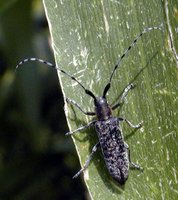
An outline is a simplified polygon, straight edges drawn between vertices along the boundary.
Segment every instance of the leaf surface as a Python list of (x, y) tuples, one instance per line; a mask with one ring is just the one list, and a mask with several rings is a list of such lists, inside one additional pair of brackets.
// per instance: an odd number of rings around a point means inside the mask
[[(51, 34), (54, 53), (57, 66), (75, 77), (88, 89), (98, 96), (102, 95), (104, 88), (108, 82), (111, 73), (119, 58), (125, 50), (141, 32), (144, 28), (156, 26), (163, 24), (164, 28), (164, 32), (156, 30), (145, 34), (142, 37), (123, 60), (113, 77), (112, 86), (107, 96), (109, 104), (116, 102), (119, 96), (128, 83), (135, 82), (136, 88), (130, 92), (125, 103), (119, 111), (115, 111), (112, 115), (125, 117), (135, 124), (143, 120), (143, 128), (134, 132), (131, 128), (122, 123), (123, 132), (125, 140), (130, 145), (131, 157), (132, 161), (141, 165), (144, 169), (143, 173), (136, 170), (130, 170), (129, 178), (124, 187), (120, 186), (112, 179), (107, 170), (100, 150), (95, 154), (92, 162), (84, 174), (84, 179), (92, 199), (169, 199), (170, 195), (173, 200), (178, 196), (177, 183), (178, 172), (177, 169), (178, 164), (177, 147), (178, 143), (177, 132), (178, 128), (177, 117), (178, 98), (177, 95), (178, 83), (177, 78), (176, 55), (172, 50), (169, 40), (170, 32), (170, 28), (173, 32), (173, 38), (177, 37), (176, 32), (177, 14), (176, 1), (172, 1), (169, 6), (168, 2), (152, 1), (119, 1), (115, 0), (109, 1), (104, 0), (98, 1), (94, 0), (90, 1), (85, 0), (79, 1), (44, 0), (45, 11), (47, 16)], [(64, 96), (74, 100), (86, 111), (94, 111), (92, 99), (88, 96), (78, 84), (64, 75), (59, 73), (59, 77)], [(98, 141), (94, 128), (90, 128), (73, 136), (73, 139), (82, 167), (85, 162), (93, 147)], [(65, 109), (70, 130), (74, 130), (92, 120), (92, 118), (86, 116), (75, 107), (67, 105)], [(178, 46), (177, 39), (173, 40), (175, 51)], [(167, 26), (169, 20), (171, 21), (170, 26)], [(165, 15), (168, 8), (169, 14)]]

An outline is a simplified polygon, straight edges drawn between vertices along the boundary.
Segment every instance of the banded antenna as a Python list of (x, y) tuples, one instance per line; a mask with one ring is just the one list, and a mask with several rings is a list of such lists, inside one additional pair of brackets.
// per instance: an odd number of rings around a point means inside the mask
[(89, 90), (84, 87), (83, 84), (80, 83), (76, 78), (72, 76), (68, 73), (61, 69), (57, 67), (55, 67), (57, 66), (53, 64), (44, 60), (37, 58), (27, 58), (18, 63), (17, 67), (16, 65), (16, 70), (22, 65), (27, 62), (34, 61), (36, 61), (42, 63), (51, 67), (58, 71), (59, 71), (67, 76), (76, 82), (84, 89), (85, 93), (92, 97), (95, 101), (96, 99), (96, 98), (94, 94)]
[(142, 31), (133, 41), (131, 44), (125, 51), (119, 59), (116, 64), (110, 76), (108, 84), (105, 87), (103, 93), (103, 97), (105, 98), (107, 93), (111, 86), (111, 82), (114, 74), (116, 70), (120, 65), (120, 64), (123, 59), (128, 53), (131, 49), (137, 42), (142, 36), (144, 34), (153, 30), (161, 30), (162, 32), (163, 28), (163, 24), (159, 25), (161, 26), (147, 28)]

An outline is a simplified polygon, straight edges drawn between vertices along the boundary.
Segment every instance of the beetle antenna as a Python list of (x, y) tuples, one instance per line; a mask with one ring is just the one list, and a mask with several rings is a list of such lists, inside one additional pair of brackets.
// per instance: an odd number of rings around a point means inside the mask
[(55, 67), (57, 66), (53, 64), (44, 60), (37, 58), (29, 58), (25, 59), (18, 63), (17, 67), (16, 65), (16, 70), (22, 65), (27, 62), (34, 61), (36, 61), (44, 64), (51, 67), (56, 70), (59, 71), (67, 76), (76, 82), (84, 89), (85, 93), (92, 97), (95, 101), (96, 99), (96, 98), (94, 94), (83, 86), (84, 85), (80, 83), (75, 77), (70, 75), (70, 74), (63, 70), (57, 67)]
[(137, 42), (142, 36), (144, 34), (153, 30), (159, 30), (163, 31), (163, 24), (159, 25), (161, 26), (146, 28), (133, 40), (133, 41), (130, 45), (125, 51), (119, 59), (116, 64), (112, 72), (110, 77), (109, 82), (105, 87), (103, 94), (104, 98), (105, 97), (111, 85), (111, 82), (114, 74), (116, 70), (120, 65), (120, 64), (123, 59), (128, 53), (131, 49)]

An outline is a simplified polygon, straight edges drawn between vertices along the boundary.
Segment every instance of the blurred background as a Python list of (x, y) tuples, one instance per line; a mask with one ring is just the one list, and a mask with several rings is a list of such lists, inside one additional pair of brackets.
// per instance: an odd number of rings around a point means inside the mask
[(5, 200), (38, 199), (49, 200), (65, 199), (88, 199), (88, 195), (81, 178), (74, 180), (71, 178), (80, 168), (79, 163), (75, 149), (70, 137), (65, 137), (65, 134), (68, 130), (63, 108), (64, 104), (62, 95), (56, 71), (44, 65), (33, 62), (27, 63), (15, 72), (15, 68), (18, 62), (29, 57), (38, 57), (54, 63), (53, 53), (50, 47), (50, 36), (41, 0), (1, 0), (0, 7), (0, 199)]

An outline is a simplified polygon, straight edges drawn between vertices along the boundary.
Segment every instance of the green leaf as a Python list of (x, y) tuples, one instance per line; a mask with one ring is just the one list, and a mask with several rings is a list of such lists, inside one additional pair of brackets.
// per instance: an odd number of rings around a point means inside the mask
[[(176, 5), (176, 1), (172, 1), (171, 7), (164, 2), (157, 1), (119, 1), (115, 0), (109, 1), (104, 0), (98, 1), (94, 0), (88, 1), (87, 0), (79, 1), (44, 0), (44, 4), (51, 33), (53, 48), (57, 66), (74, 76), (88, 89), (98, 96), (102, 95), (103, 90), (109, 80), (110, 75), (119, 57), (133, 41), (145, 28), (155, 26), (164, 25), (164, 33), (157, 30), (144, 34), (134, 47), (123, 60), (119, 68), (114, 75), (112, 82), (112, 87), (109, 92), (107, 97), (109, 103), (116, 102), (119, 96), (127, 84), (133, 82), (137, 85), (135, 89), (129, 93), (126, 103), (122, 107), (119, 112), (115, 111), (112, 115), (125, 117), (135, 124), (143, 120), (144, 125), (143, 128), (134, 132), (131, 128), (124, 124), (122, 124), (125, 141), (130, 145), (131, 157), (132, 161), (141, 165), (144, 169), (143, 173), (136, 170), (130, 170), (129, 178), (124, 186), (121, 186), (112, 179), (107, 170), (100, 149), (94, 156), (93, 160), (88, 168), (84, 173), (84, 179), (92, 199), (167, 199), (171, 198), (175, 200), (178, 195), (177, 184), (178, 171), (177, 170), (178, 163), (177, 148), (178, 143), (177, 132), (178, 128), (177, 117), (177, 93), (178, 85), (175, 52), (173, 53), (169, 40), (170, 28), (176, 35), (177, 10)], [(75, 82), (64, 75), (59, 73), (59, 77), (64, 96), (74, 100), (86, 111), (94, 111), (92, 99), (86, 95), (82, 88)], [(85, 162), (93, 147), (98, 141), (94, 128), (73, 135), (73, 139), (82, 167)], [(92, 118), (86, 116), (75, 107), (69, 105), (65, 105), (65, 109), (70, 130), (74, 130), (92, 120)], [(167, 8), (169, 11), (169, 20), (175, 19), (170, 24), (168, 31), (168, 16), (165, 15)], [(173, 43), (176, 51), (177, 44), (174, 39)]]

